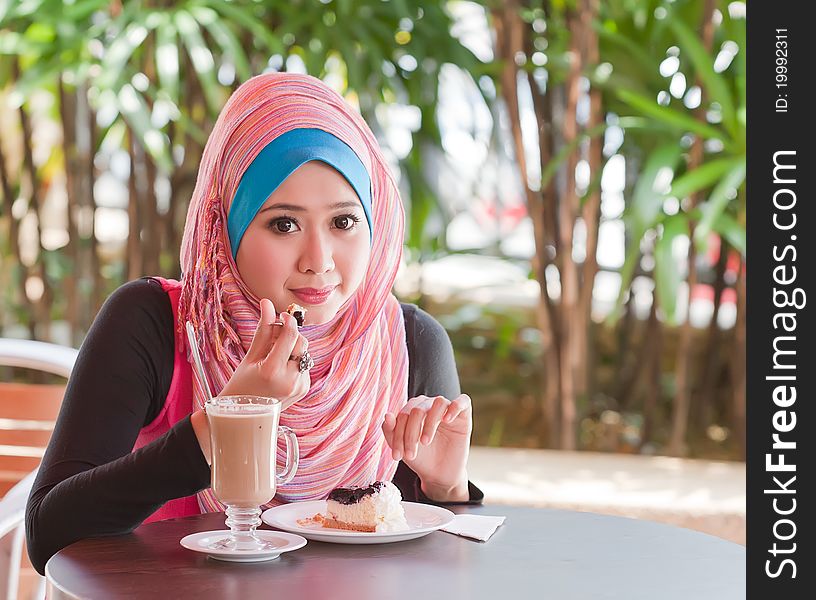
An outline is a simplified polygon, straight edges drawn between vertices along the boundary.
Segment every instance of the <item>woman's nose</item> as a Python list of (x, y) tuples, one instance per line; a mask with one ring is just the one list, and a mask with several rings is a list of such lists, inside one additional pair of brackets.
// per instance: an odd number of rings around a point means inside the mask
[(299, 261), (299, 270), (304, 273), (311, 271), (316, 274), (320, 274), (331, 271), (335, 268), (333, 257), (333, 250), (331, 246), (331, 242), (326, 236), (319, 232), (313, 232), (308, 235)]

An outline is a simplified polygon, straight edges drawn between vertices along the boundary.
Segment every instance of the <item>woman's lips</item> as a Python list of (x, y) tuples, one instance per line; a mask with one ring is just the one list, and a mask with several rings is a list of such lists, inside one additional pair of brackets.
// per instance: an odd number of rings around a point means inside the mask
[(332, 286), (320, 289), (312, 288), (305, 288), (293, 289), (289, 290), (304, 304), (311, 305), (319, 305), (325, 303), (337, 286)]

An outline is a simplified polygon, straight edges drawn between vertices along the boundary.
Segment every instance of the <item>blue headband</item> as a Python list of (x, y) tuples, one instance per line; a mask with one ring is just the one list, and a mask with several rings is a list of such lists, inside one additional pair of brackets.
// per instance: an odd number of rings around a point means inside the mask
[(369, 232), (373, 232), (371, 214), (371, 179), (361, 160), (349, 146), (334, 135), (319, 129), (303, 128), (288, 131), (271, 141), (256, 157), (243, 175), (231, 205), (228, 217), (228, 232), (233, 259), (237, 256), (238, 247), (247, 228), (267, 199), (297, 168), (310, 161), (321, 161), (331, 166), (345, 178), (355, 191), (361, 202), (369, 227)]

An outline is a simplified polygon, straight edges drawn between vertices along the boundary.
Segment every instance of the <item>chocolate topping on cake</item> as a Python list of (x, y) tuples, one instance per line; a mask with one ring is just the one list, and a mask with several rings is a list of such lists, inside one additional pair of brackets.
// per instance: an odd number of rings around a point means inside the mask
[(382, 481), (377, 481), (366, 487), (340, 488), (335, 489), (328, 495), (328, 500), (332, 500), (344, 505), (355, 504), (359, 502), (366, 496), (371, 495), (379, 491), (384, 485)]

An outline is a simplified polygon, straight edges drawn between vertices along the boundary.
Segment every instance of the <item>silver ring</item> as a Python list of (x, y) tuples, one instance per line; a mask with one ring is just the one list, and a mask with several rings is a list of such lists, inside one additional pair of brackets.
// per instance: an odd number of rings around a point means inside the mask
[(299, 357), (297, 356), (290, 357), (290, 360), (297, 361), (299, 370), (302, 373), (308, 371), (314, 366), (314, 362), (308, 351), (304, 351)]

